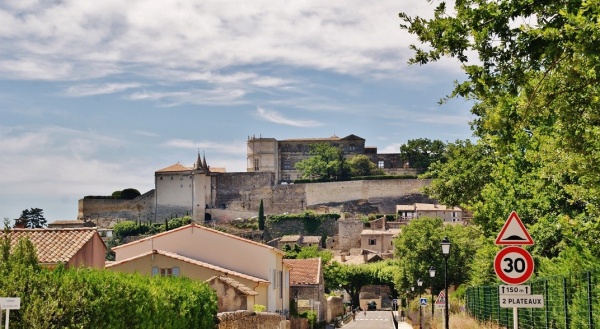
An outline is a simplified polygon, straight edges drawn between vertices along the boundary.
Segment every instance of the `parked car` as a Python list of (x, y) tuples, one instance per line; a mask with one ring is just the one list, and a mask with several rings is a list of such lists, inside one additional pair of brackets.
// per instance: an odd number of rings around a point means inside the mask
[(377, 309), (377, 303), (374, 301), (372, 301), (367, 303), (367, 310), (372, 311), (373, 309), (373, 311)]

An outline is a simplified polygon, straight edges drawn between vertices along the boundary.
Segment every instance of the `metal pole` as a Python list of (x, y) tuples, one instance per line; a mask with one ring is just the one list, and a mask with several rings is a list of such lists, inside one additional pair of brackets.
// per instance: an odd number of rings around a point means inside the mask
[(448, 261), (448, 257), (447, 254), (444, 258), (445, 262), (445, 329), (449, 329), (449, 312), (448, 301), (449, 297), (448, 292), (448, 277), (447, 273)]
[(419, 284), (419, 328), (422, 329), (422, 313), (421, 296), (421, 287)]
[(7, 309), (6, 310), (6, 314), (5, 325), (5, 329), (8, 329), (9, 327), (9, 311), (11, 310)]
[(518, 308), (514, 307), (513, 310), (513, 329), (518, 329)]

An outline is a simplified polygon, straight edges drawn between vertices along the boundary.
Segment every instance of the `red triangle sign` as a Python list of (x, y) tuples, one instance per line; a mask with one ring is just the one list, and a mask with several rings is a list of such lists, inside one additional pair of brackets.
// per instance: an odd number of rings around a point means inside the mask
[(441, 291), (437, 298), (435, 302), (435, 304), (441, 305), (445, 305), (445, 295), (444, 291)]
[(515, 211), (513, 211), (508, 218), (497, 237), (495, 241), (495, 245), (533, 245), (534, 242), (521, 220)]

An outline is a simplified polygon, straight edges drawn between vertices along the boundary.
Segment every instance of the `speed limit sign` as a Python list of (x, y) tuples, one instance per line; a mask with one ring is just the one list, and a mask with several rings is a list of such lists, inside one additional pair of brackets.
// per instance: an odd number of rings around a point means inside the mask
[(498, 277), (505, 283), (516, 285), (526, 282), (532, 275), (534, 268), (534, 263), (531, 254), (526, 250), (520, 247), (514, 246), (508, 246), (499, 251), (496, 256), (494, 262), (494, 269)]

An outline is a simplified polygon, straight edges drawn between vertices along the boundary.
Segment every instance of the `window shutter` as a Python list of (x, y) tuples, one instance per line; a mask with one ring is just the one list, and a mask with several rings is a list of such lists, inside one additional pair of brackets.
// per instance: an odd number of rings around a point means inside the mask
[(172, 270), (172, 276), (177, 277), (179, 277), (179, 267), (173, 267)]
[(152, 276), (157, 276), (159, 273), (159, 268), (157, 267), (152, 267)]

